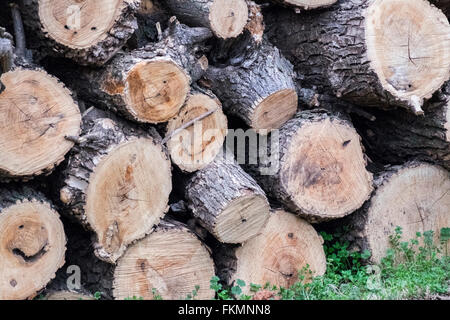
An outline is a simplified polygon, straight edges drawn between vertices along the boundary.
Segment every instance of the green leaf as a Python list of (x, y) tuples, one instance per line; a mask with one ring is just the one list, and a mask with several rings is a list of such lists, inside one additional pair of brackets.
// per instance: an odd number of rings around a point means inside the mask
[(237, 285), (241, 287), (245, 287), (246, 283), (242, 280), (241, 279), (237, 279), (236, 281)]

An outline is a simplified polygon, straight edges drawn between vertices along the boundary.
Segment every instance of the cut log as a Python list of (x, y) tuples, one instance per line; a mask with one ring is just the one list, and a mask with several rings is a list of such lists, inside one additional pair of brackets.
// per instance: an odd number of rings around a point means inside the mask
[[(176, 117), (169, 122), (167, 128), (167, 135), (171, 137), (167, 144), (172, 161), (182, 170), (188, 172), (193, 172), (203, 168), (213, 161), (221, 150), (227, 133), (227, 119), (222, 111), (222, 106), (219, 100), (212, 94), (206, 92), (192, 91), (185, 104), (181, 109)], [(193, 123), (191, 122), (205, 114), (210, 114), (206, 117)], [(189, 127), (179, 130), (181, 128), (192, 123)]]
[(245, 0), (166, 0), (165, 3), (173, 14), (177, 16), (184, 23), (195, 26), (201, 26), (209, 28), (217, 37), (224, 39), (236, 37), (241, 34), (247, 22), (248, 16), (248, 8)]
[(104, 118), (89, 117), (89, 112), (84, 119), (83, 132), (71, 155), (67, 166), (61, 173), (62, 185), (60, 191), (60, 199), (69, 213), (79, 219), (83, 225), (95, 233), (95, 253), (101, 259), (113, 263), (122, 255), (128, 245), (150, 233), (164, 215), (168, 207), (168, 198), (172, 188), (170, 162), (161, 145), (161, 139), (154, 129), (143, 130), (131, 127), (126, 123)]
[(279, 138), (269, 139), (268, 146), (267, 159), (259, 157), (259, 165), (247, 164), (247, 168), (269, 195), (281, 202), (288, 208), (302, 216), (310, 222), (319, 222), (343, 217), (355, 211), (368, 199), (372, 190), (372, 176), (366, 169), (366, 160), (361, 145), (359, 136), (350, 121), (347, 120), (344, 114), (333, 114), (324, 110), (319, 109), (314, 111), (307, 111), (299, 112), (294, 119), (287, 122), (279, 131)]
[(299, 15), (288, 9), (268, 10), (266, 18), (269, 39), (278, 47), (295, 66), (298, 73), (302, 75), (302, 86), (316, 86), (354, 103), (365, 107), (372, 106), (386, 108), (397, 106), (404, 107), (416, 114), (421, 114), (423, 101), (430, 98), (450, 77), (450, 25), (444, 14), (425, 0), (340, 0), (329, 9)]
[(269, 205), (264, 192), (249, 175), (245, 173), (242, 169), (229, 154), (220, 153), (213, 162), (203, 169), (195, 173), (188, 182), (186, 188), (186, 198), (194, 216), (199, 222), (206, 229), (220, 241), (226, 243), (241, 243), (255, 236), (265, 224), (269, 216)]
[(404, 165), (391, 167), (376, 176), (375, 183), (376, 189), (371, 199), (360, 210), (350, 217), (350, 226), (354, 231), (352, 235), (355, 242), (360, 250), (369, 250), (371, 254), (371, 262), (378, 263), (386, 256), (387, 250), (390, 246), (389, 241), (389, 235), (393, 235), (397, 226), (402, 228), (403, 241), (408, 241), (416, 237), (416, 232), (434, 231), (434, 240), (438, 241), (441, 228), (448, 228), (450, 224), (450, 177), (449, 172), (440, 167), (429, 164), (417, 162), (412, 162)]
[(75, 78), (71, 75), (67, 75), (66, 82), (70, 82), (82, 98), (104, 109), (112, 110), (131, 120), (148, 123), (156, 123), (165, 122), (175, 116), (183, 105), (190, 90), (190, 83), (199, 79), (207, 67), (207, 58), (198, 59), (195, 55), (194, 46), (212, 36), (207, 28), (189, 28), (172, 19), (171, 24), (164, 34), (162, 41), (128, 53), (120, 53), (105, 67), (99, 70), (93, 69), (87, 69)]
[(52, 292), (47, 295), (46, 294), (45, 300), (94, 300), (96, 299), (92, 296), (76, 292), (66, 291), (54, 291), (56, 292)]
[(326, 270), (326, 260), (324, 251), (322, 246), (323, 240), (309, 223), (290, 213), (280, 210), (271, 213), (267, 224), (259, 235), (236, 248), (222, 246), (214, 256), (220, 278), (230, 286), (238, 279), (244, 280), (247, 285), (244, 289), (247, 294), (251, 283), (263, 286), (267, 283), (281, 287), (288, 288), (299, 280), (299, 273), (304, 268), (309, 268), (312, 272), (312, 276), (319, 276), (324, 274)]
[(102, 65), (115, 55), (133, 34), (137, 28), (135, 14), (139, 6), (140, 0), (75, 0), (61, 1), (39, 0), (22, 0), (22, 11), (24, 15), (24, 21), (30, 32), (41, 39), (41, 43), (50, 54), (57, 54), (74, 60), (83, 65)]
[(386, 112), (371, 112), (377, 120), (373, 121), (358, 117), (356, 123), (358, 123), (358, 129), (362, 136), (363, 140), (371, 159), (379, 163), (388, 164), (402, 164), (408, 160), (413, 159), (437, 163), (449, 169), (450, 169), (450, 83), (448, 83), (424, 106), (425, 116), (417, 117), (394, 110)]
[(232, 65), (221, 67), (209, 67), (205, 76), (208, 84), (224, 105), (224, 112), (243, 119), (249, 126), (263, 134), (278, 128), (295, 114), (298, 100), (295, 88), (293, 67), (280, 53), (278, 49), (265, 42), (257, 50), (250, 52)]
[(199, 289), (195, 299), (203, 300), (214, 298), (214, 291), (210, 289), (210, 281), (214, 274), (214, 263), (206, 246), (191, 232), (182, 224), (175, 222), (163, 221), (154, 233), (130, 247), (125, 254), (118, 262), (114, 272), (114, 283), (113, 293), (115, 298), (120, 300), (134, 296), (146, 299), (155, 299), (155, 295), (160, 295), (164, 300), (184, 299), (199, 285)]
[(57, 213), (43, 195), (27, 187), (18, 188), (10, 185), (0, 189), (0, 300), (15, 300), (32, 298), (54, 277), (56, 272), (64, 263), (66, 239), (62, 224)]
[(305, 10), (328, 7), (337, 2), (337, 0), (271, 0), (271, 1), (287, 6), (304, 9)]
[(64, 136), (71, 136), (75, 137), (79, 135), (81, 119), (79, 108), (71, 96), (71, 92), (56, 79), (40, 69), (29, 69), (17, 68), (1, 75), (0, 82), (6, 87), (0, 94), (0, 176), (9, 179), (29, 179), (34, 176), (51, 172), (54, 167), (64, 160), (65, 155), (73, 146), (73, 142), (66, 140)]

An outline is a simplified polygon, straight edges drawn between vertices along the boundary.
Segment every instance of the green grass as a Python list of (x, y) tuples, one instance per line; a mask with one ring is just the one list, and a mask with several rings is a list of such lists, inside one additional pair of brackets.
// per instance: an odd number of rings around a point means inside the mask
[[(391, 247), (379, 265), (368, 265), (367, 260), (370, 256), (370, 252), (350, 252), (349, 247), (349, 242), (340, 242), (341, 234), (332, 235), (322, 232), (321, 234), (325, 241), (324, 247), (327, 259), (327, 272), (322, 276), (312, 277), (312, 272), (307, 267), (299, 271), (299, 280), (289, 288), (277, 287), (270, 284), (260, 285), (250, 284), (250, 291), (254, 293), (260, 290), (267, 290), (272, 291), (275, 299), (292, 300), (319, 300), (414, 299), (427, 298), (434, 294), (444, 294), (448, 295), (450, 278), (450, 258), (446, 249), (446, 244), (450, 239), (450, 228), (443, 228), (440, 233), (440, 243), (433, 244), (433, 232), (417, 233), (415, 238), (406, 242), (402, 240), (402, 229), (398, 227), (390, 238)], [(216, 276), (211, 281), (211, 288), (216, 291), (217, 299), (223, 300), (232, 299), (249, 299), (253, 296), (242, 294), (245, 283), (241, 280), (237, 281), (234, 287), (226, 289), (220, 283)]]

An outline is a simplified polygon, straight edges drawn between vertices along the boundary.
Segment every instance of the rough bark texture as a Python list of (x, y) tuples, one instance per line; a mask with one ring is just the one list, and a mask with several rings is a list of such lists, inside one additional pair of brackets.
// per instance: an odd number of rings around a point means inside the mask
[(450, 186), (449, 172), (440, 167), (414, 161), (398, 166), (386, 166), (383, 171), (378, 173), (374, 179), (375, 190), (370, 200), (366, 202), (362, 208), (342, 221), (343, 225), (348, 225), (352, 231), (347, 235), (348, 240), (352, 242), (353, 249), (360, 251), (368, 250), (371, 254), (370, 261), (378, 264), (390, 248), (389, 236), (394, 235), (396, 227), (402, 227), (402, 241), (408, 241), (414, 238), (417, 232), (433, 231), (436, 244), (439, 238), (441, 228), (447, 228), (450, 223), (450, 217), (447, 209), (450, 202), (450, 196), (447, 191)]
[[(59, 176), (61, 181), (60, 190), (60, 198), (67, 212), (75, 217), (88, 229), (98, 228), (102, 226), (91, 226), (87, 220), (86, 209), (89, 186), (99, 164), (105, 163), (113, 153), (126, 144), (144, 140), (150, 141), (163, 156), (164, 160), (169, 162), (168, 156), (164, 148), (160, 145), (161, 139), (158, 133), (152, 128), (145, 129), (137, 127), (133, 127), (128, 123), (122, 121), (106, 118), (104, 113), (99, 110), (92, 109), (84, 115), (82, 133), (71, 153), (68, 163), (61, 171)], [(136, 153), (130, 160), (124, 159), (123, 167), (117, 169), (121, 171), (125, 168), (125, 185), (116, 192), (123, 193), (123, 203), (109, 213), (114, 214), (114, 210), (122, 210), (124, 215), (132, 206), (126, 200), (152, 203), (152, 199), (135, 199), (128, 194), (136, 189), (141, 193), (142, 183), (138, 177), (134, 177), (136, 168), (129, 167), (133, 163), (142, 161), (150, 165), (144, 155)], [(123, 243), (118, 233), (120, 228), (125, 227), (118, 224), (117, 220), (114, 227), (109, 226), (104, 238), (97, 239), (95, 244), (96, 254), (99, 258), (112, 263), (122, 254), (130, 243)], [(160, 189), (166, 188), (168, 183), (171, 190), (171, 175), (169, 171), (165, 180), (158, 181)], [(151, 212), (152, 215), (164, 216), (166, 208), (157, 213), (156, 211), (161, 209), (154, 208), (155, 212)], [(149, 229), (143, 230), (141, 238), (152, 231), (152, 225)], [(168, 201), (168, 195), (163, 195), (156, 201)], [(92, 194), (93, 199), (102, 195)], [(156, 170), (164, 171), (167, 169), (160, 167)], [(102, 190), (94, 190), (91, 192), (107, 192)], [(91, 212), (92, 215), (102, 214), (99, 212)], [(121, 173), (109, 172), (113, 175)], [(111, 205), (105, 203), (105, 207)], [(160, 219), (156, 219), (156, 225)], [(95, 232), (103, 232), (99, 229)], [(124, 161), (131, 161), (130, 164)], [(111, 175), (111, 184), (113, 179)]]
[[(99, 259), (95, 256), (93, 243), (91, 240), (92, 234), (81, 226), (78, 222), (69, 220), (68, 217), (63, 217), (64, 227), (68, 239), (67, 243), (66, 264), (58, 271), (54, 280), (49, 283), (46, 292), (74, 290), (79, 293), (92, 295), (100, 291), (102, 299), (113, 299), (112, 294), (112, 286), (114, 269), (114, 265), (110, 264)], [(73, 277), (75, 270), (80, 270), (80, 283)]]
[(277, 136), (269, 138), (266, 145), (262, 144), (260, 148), (267, 148), (267, 152), (259, 150), (253, 150), (258, 156), (253, 155), (253, 160), (249, 160), (244, 167), (258, 182), (268, 194), (291, 210), (313, 223), (339, 218), (349, 214), (360, 207), (370, 195), (372, 175), (366, 171), (366, 160), (361, 147), (360, 138), (346, 114), (329, 111), (321, 109), (310, 111), (302, 111), (280, 128)]
[[(39, 37), (41, 43), (48, 54), (56, 54), (73, 60), (82, 65), (102, 65), (114, 56), (134, 33), (137, 28), (137, 24), (135, 14), (139, 6), (140, 0), (124, 0), (120, 7), (118, 16), (113, 23), (110, 29), (105, 32), (103, 36), (86, 48), (79, 48), (72, 44), (64, 44), (57, 41), (51, 36), (53, 30), (46, 30), (39, 16), (39, 7), (44, 0), (21, 0), (21, 8), (24, 15), (24, 21), (29, 30), (32, 35)], [(70, 26), (63, 27), (70, 30)], [(74, 35), (78, 32), (74, 30)]]
[(56, 272), (64, 263), (64, 258), (66, 239), (62, 224), (57, 213), (47, 198), (41, 193), (28, 186), (9, 185), (3, 185), (0, 189), (0, 241), (2, 245), (0, 252), (0, 290), (0, 300), (19, 299), (31, 299), (54, 277)]
[[(244, 172), (234, 159), (220, 153), (213, 162), (203, 169), (195, 173), (188, 181), (186, 187), (186, 197), (193, 214), (206, 229), (222, 242), (233, 243), (240, 243), (256, 235), (268, 219), (269, 213), (269, 206), (264, 192), (249, 175)], [(247, 207), (238, 205), (240, 200), (244, 201), (248, 198)], [(224, 220), (231, 215), (228, 221)]]
[[(127, 118), (134, 121), (155, 123), (168, 121), (167, 117), (160, 119), (146, 119), (133, 108), (131, 97), (134, 93), (130, 83), (135, 83), (135, 87), (144, 87), (143, 79), (131, 72), (137, 65), (153, 62), (163, 62), (172, 63), (178, 67), (190, 83), (197, 81), (203, 74), (208, 65), (207, 59), (196, 52), (199, 44), (213, 35), (205, 28), (190, 28), (172, 19), (169, 27), (165, 30), (162, 41), (155, 43), (150, 43), (145, 47), (126, 53), (121, 51), (103, 69), (85, 69), (75, 77), (66, 73), (66, 82), (70, 83), (83, 99), (103, 109), (114, 111)], [(189, 88), (180, 88), (185, 91)], [(169, 95), (167, 99), (173, 99)], [(181, 103), (180, 108), (185, 99)]]
[(449, 169), (450, 167), (450, 83), (447, 83), (438, 94), (437, 94), (424, 106), (425, 116), (416, 117), (412, 115), (396, 110), (385, 112), (371, 112), (376, 119), (375, 121), (370, 121), (364, 118), (356, 118), (357, 127), (362, 137), (371, 159), (384, 164), (401, 164), (408, 160), (413, 159), (437, 163)]
[[(223, 103), (225, 113), (241, 118), (250, 126), (258, 130), (269, 130), (276, 129), (295, 114), (297, 103), (295, 89), (293, 66), (281, 54), (278, 49), (266, 42), (256, 50), (245, 51), (238, 56), (230, 57), (229, 64), (222, 66), (210, 66), (205, 76), (208, 84)], [(293, 92), (289, 101), (280, 106), (277, 98), (270, 105), (264, 106), (264, 100), (280, 92), (285, 91)], [(274, 120), (267, 119), (266, 123), (258, 124), (256, 119), (259, 115), (269, 113)], [(280, 120), (276, 121), (279, 114), (285, 114)], [(259, 111), (258, 108), (265, 108)]]
[[(297, 14), (291, 10), (271, 7), (265, 11), (265, 18), (268, 38), (279, 48), (294, 65), (300, 76), (299, 81), (302, 87), (317, 87), (326, 92), (330, 92), (348, 101), (364, 106), (373, 106), (383, 108), (391, 108), (395, 106), (401, 106), (419, 113), (423, 100), (431, 97), (432, 92), (420, 97), (414, 96), (403, 96), (406, 91), (413, 94), (416, 89), (410, 81), (418, 80), (403, 74), (405, 69), (411, 68), (408, 64), (417, 57), (412, 57), (410, 61), (406, 59), (397, 65), (391, 67), (391, 73), (387, 79), (382, 80), (388, 83), (383, 84), (372, 66), (375, 61), (371, 61), (368, 56), (366, 33), (366, 11), (372, 2), (367, 0), (340, 0), (329, 9)], [(448, 21), (436, 10), (430, 6), (427, 10), (434, 18), (424, 17), (441, 24), (440, 30), (448, 29)], [(392, 50), (392, 55), (397, 51), (407, 48), (398, 43), (398, 48), (393, 46), (382, 48), (375, 48), (387, 54)], [(405, 43), (409, 40), (408, 30), (398, 30), (397, 39), (405, 38)], [(394, 26), (385, 25), (387, 34), (396, 32)], [(427, 35), (423, 35), (414, 45), (418, 46)], [(441, 84), (448, 80), (448, 75), (445, 71), (443, 77)], [(444, 61), (441, 70), (446, 70), (449, 61)], [(418, 21), (410, 20), (420, 30), (421, 25)], [(448, 56), (448, 48), (444, 52), (434, 54)], [(446, 43), (444, 39), (435, 40), (440, 43)], [(397, 12), (402, 8), (394, 8)], [(392, 22), (396, 19), (394, 14)]]

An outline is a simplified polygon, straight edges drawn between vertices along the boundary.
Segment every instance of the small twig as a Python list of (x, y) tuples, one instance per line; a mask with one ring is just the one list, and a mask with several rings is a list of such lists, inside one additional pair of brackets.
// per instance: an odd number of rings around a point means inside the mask
[(158, 41), (161, 41), (163, 37), (162, 34), (162, 30), (160, 22), (157, 22), (156, 25), (156, 27), (158, 35), (157, 37)]
[(172, 137), (176, 135), (183, 130), (191, 126), (197, 122), (202, 120), (212, 114), (220, 108), (218, 107), (215, 108), (199, 116), (186, 123), (169, 134), (163, 139), (161, 143), (164, 144), (168, 142)]
[(11, 10), (13, 23), (15, 36), (15, 42), (16, 50), (15, 52), (17, 56), (24, 58), (26, 57), (26, 42), (24, 28), (20, 12), (19, 7), (16, 3), (12, 3), (10, 4)]

